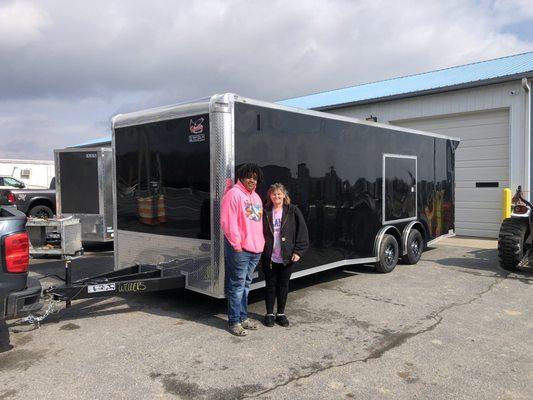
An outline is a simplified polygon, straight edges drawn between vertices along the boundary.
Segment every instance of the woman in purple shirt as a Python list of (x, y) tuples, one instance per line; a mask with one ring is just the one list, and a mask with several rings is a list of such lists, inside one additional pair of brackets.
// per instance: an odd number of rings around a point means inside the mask
[[(299, 209), (294, 205), (290, 203), (290, 199), (287, 191), (281, 183), (275, 183), (270, 186), (267, 195), (267, 201), (263, 215), (263, 226), (265, 245), (261, 260), (266, 286), (266, 313), (264, 322), (266, 326), (273, 327), (275, 322), (284, 327), (289, 327), (289, 321), (284, 313), (288, 295), (290, 277), (293, 269), (293, 264), (299, 260), (309, 245), (308, 232), (304, 218)], [(277, 299), (277, 313), (274, 315), (274, 304)]]

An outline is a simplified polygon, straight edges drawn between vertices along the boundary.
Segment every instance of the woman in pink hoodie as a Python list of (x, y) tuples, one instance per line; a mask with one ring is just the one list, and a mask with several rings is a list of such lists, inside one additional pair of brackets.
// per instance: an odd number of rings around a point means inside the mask
[(247, 329), (254, 330), (258, 328), (258, 323), (248, 318), (247, 308), (248, 304), (248, 295), (253, 277), (253, 273), (259, 261), (265, 242), (263, 235), (263, 207), (261, 199), (255, 191), (257, 185), (261, 183), (263, 176), (261, 169), (255, 164), (244, 164), (237, 171), (235, 185), (225, 193), (222, 200), (221, 213), (221, 225), (225, 238), (226, 292), (228, 300), (228, 319), (230, 332), (238, 336), (243, 336), (247, 335)]

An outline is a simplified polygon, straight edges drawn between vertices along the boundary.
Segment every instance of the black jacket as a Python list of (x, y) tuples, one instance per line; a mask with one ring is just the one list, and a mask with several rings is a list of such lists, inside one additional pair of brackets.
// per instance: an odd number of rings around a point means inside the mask
[[(307, 249), (309, 245), (308, 229), (302, 214), (298, 208), (292, 204), (283, 206), (280, 236), (281, 240), (281, 255), (283, 259), (283, 265), (289, 264), (293, 253), (299, 254), (300, 258)], [(263, 265), (270, 265), (271, 257), (273, 249), (274, 233), (272, 213), (272, 205), (264, 209), (263, 218), (263, 230), (265, 241), (265, 246), (262, 255), (262, 261)]]

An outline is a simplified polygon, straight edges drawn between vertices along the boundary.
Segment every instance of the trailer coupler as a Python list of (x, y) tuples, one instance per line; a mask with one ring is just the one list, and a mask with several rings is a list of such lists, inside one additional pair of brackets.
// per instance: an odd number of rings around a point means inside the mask
[(129, 295), (158, 291), (184, 288), (186, 283), (186, 277), (183, 275), (172, 275), (166, 276), (163, 269), (157, 267), (152, 265), (137, 265), (88, 278), (72, 281), (71, 277), (70, 260), (65, 261), (65, 284), (48, 288), (43, 291), (43, 295), (57, 301), (66, 301), (66, 307), (70, 306), (72, 300), (90, 298)]

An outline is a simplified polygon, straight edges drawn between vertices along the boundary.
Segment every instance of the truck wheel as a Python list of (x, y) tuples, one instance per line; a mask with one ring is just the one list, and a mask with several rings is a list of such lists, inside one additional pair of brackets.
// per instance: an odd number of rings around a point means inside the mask
[(417, 264), (421, 257), (424, 245), (424, 242), (421, 234), (417, 229), (412, 229), (408, 236), (406, 249), (407, 253), (402, 257), (403, 261), (407, 264)]
[(385, 234), (381, 242), (379, 250), (379, 260), (375, 263), (375, 267), (378, 272), (384, 273), (388, 273), (394, 270), (396, 266), (398, 260), (399, 254), (399, 247), (397, 241), (394, 236), (389, 234)]
[(43, 205), (37, 205), (30, 209), (29, 213), (27, 214), (31, 217), (40, 218), (51, 218), (53, 217), (53, 213), (52, 209), (47, 206)]
[(498, 253), (500, 265), (504, 269), (510, 271), (515, 271), (519, 270), (518, 265), (524, 255), (524, 244), (528, 228), (528, 219), (516, 218), (507, 218), (502, 223), (499, 234), (498, 243)]

